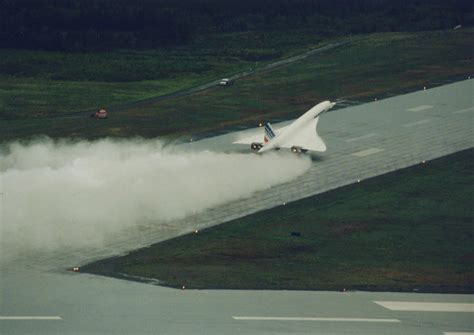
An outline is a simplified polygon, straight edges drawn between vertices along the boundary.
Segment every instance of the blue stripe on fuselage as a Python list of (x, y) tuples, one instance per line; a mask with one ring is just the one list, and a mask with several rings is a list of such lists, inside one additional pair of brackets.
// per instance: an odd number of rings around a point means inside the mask
[(265, 125), (265, 131), (270, 139), (275, 137), (275, 135), (271, 128), (270, 127), (268, 123), (266, 124)]

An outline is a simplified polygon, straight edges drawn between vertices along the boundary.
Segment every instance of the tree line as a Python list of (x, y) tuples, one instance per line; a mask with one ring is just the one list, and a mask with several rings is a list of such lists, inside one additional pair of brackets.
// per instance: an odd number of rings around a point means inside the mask
[(308, 29), (321, 36), (390, 31), (413, 31), (451, 28), (459, 24), (466, 26), (474, 24), (473, 1), (469, 0), (309, 0), (129, 0), (0, 0), (0, 47), (70, 51), (159, 48), (164, 46), (185, 44), (200, 34), (230, 32)]

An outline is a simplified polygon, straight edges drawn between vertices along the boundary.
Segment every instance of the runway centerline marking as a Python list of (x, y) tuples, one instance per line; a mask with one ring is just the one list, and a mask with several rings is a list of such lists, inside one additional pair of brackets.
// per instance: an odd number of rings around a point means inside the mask
[(425, 119), (421, 120), (414, 122), (403, 125), (405, 127), (411, 127), (423, 124), (429, 123), (432, 120), (430, 119)]
[(370, 138), (377, 135), (378, 134), (372, 133), (358, 137), (353, 138), (345, 140), (347, 142), (353, 142), (365, 139)]
[(352, 156), (361, 157), (365, 157), (374, 154), (384, 151), (384, 149), (375, 148), (371, 148), (369, 149), (368, 149), (357, 152), (351, 154)]
[(454, 114), (460, 114), (465, 113), (471, 111), (473, 111), (474, 109), (474, 107), (470, 107), (472, 108), (468, 108), (455, 111), (451, 112)]
[(0, 320), (43, 320), (41, 321), (48, 320), (62, 320), (62, 317), (58, 316), (0, 316)]
[(407, 111), (417, 112), (422, 111), (433, 108), (433, 106), (429, 105), (421, 105), (419, 106), (407, 109)]
[(397, 311), (414, 311), (437, 312), (463, 312), (474, 313), (474, 303), (449, 303), (427, 302), (416, 302), (394, 301), (375, 301), (373, 302), (381, 306), (390, 310)]
[(236, 320), (257, 321), (308, 321), (331, 322), (371, 322), (394, 323), (399, 323), (402, 322), (398, 319), (389, 319), (367, 318), (353, 318), (331, 317), (286, 317), (264, 316), (233, 316), (232, 318)]

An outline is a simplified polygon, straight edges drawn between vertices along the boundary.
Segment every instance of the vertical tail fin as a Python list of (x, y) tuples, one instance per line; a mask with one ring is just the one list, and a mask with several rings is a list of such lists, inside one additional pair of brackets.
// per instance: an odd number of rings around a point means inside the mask
[(267, 122), (264, 127), (265, 134), (264, 135), (264, 143), (268, 143), (270, 140), (276, 136), (274, 131), (272, 127), (271, 128), (271, 124)]

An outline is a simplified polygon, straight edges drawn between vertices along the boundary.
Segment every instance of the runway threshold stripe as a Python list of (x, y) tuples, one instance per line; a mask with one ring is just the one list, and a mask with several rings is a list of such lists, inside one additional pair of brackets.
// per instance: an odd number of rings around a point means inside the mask
[(405, 127), (411, 127), (424, 124), (428, 123), (432, 120), (428, 119), (424, 119), (422, 120), (410, 123), (403, 125)]
[(0, 316), (0, 320), (61, 320), (63, 319), (59, 316)]
[(371, 134), (364, 135), (362, 136), (349, 139), (346, 140), (346, 142), (353, 142), (365, 139), (370, 138), (374, 136), (376, 136), (376, 134), (374, 133), (369, 133)]
[(411, 111), (416, 112), (425, 110), (433, 108), (433, 106), (429, 105), (422, 105), (420, 106), (415, 107), (408, 109), (407, 110), (407, 111)]
[(388, 319), (366, 318), (342, 318), (334, 317), (336, 318), (324, 317), (274, 317), (252, 316), (233, 316), (233, 319), (237, 320), (258, 321), (309, 321), (332, 322), (371, 322), (394, 323), (398, 323), (402, 321), (395, 319)]
[(468, 108), (455, 111), (451, 112), (454, 114), (460, 114), (465, 113), (471, 111), (473, 111), (474, 109), (474, 107), (470, 107), (472, 108)]
[(383, 149), (375, 148), (371, 148), (369, 149), (368, 149), (357, 152), (350, 154), (353, 156), (359, 157), (363, 157), (378, 153), (384, 151)]
[(426, 302), (414, 302), (392, 301), (375, 301), (373, 302), (381, 306), (390, 310), (397, 311), (413, 311), (436, 312), (463, 312), (474, 313), (474, 303), (448, 303)]

